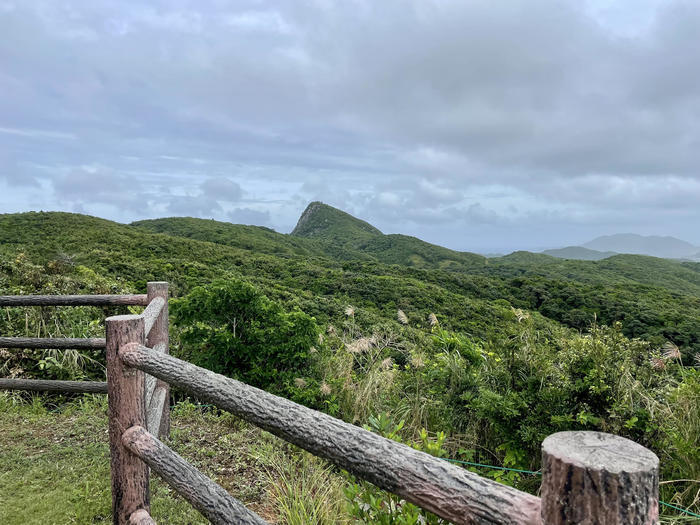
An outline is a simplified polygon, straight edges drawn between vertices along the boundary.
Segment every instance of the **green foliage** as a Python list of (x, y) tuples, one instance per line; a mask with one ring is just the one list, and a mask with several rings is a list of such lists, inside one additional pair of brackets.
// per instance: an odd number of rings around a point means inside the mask
[[(348, 473), (349, 482), (345, 489), (345, 493), (349, 503), (349, 513), (360, 522), (387, 525), (441, 524), (446, 522), (433, 514), (423, 510), (393, 494), (382, 490), (367, 482), (359, 480)], [(402, 442), (400, 433), (404, 425), (403, 421), (395, 423), (388, 414), (383, 413), (369, 418), (369, 423), (365, 428), (395, 441)], [(435, 439), (430, 438), (426, 430), (422, 429), (420, 433), (420, 441), (408, 444), (416, 449), (438, 457), (444, 456), (446, 451), (442, 448), (446, 437), (444, 433), (439, 433)]]
[(314, 319), (298, 310), (287, 312), (277, 303), (269, 299), (251, 284), (237, 280), (216, 281), (207, 287), (197, 287), (184, 298), (172, 302), (173, 322), (182, 328), (180, 335), (183, 356), (194, 363), (219, 373), (234, 377), (253, 385), (277, 392), (286, 392), (295, 379), (307, 374), (309, 351), (318, 338), (318, 329)]
[[(541, 439), (557, 430), (592, 429), (623, 434), (653, 449), (662, 459), (663, 498), (686, 506), (695, 501), (697, 486), (681, 479), (698, 480), (698, 398), (696, 360), (700, 350), (700, 265), (638, 256), (617, 256), (601, 261), (571, 261), (523, 252), (493, 259), (451, 251), (405, 236), (386, 235), (348, 215), (324, 206), (292, 237), (264, 229), (187, 218), (146, 221), (127, 226), (91, 217), (61, 213), (31, 213), (0, 216), (0, 294), (144, 292), (147, 280), (168, 280), (174, 297), (172, 311), (177, 324), (171, 335), (175, 352), (192, 361), (281, 394), (354, 423), (365, 424), (377, 413), (403, 423), (394, 437), (407, 442), (422, 442), (421, 429), (448, 434), (441, 446), (450, 457), (537, 471)], [(126, 311), (85, 308), (6, 308), (0, 317), (2, 335), (102, 337), (103, 316)], [(104, 377), (101, 353), (0, 349), (0, 376), (97, 379)], [(529, 477), (496, 470), (479, 472), (530, 491), (538, 490)], [(664, 357), (662, 348), (670, 340), (680, 348), (681, 359)], [(375, 494), (365, 508), (382, 509), (390, 503)], [(383, 433), (390, 434), (390, 426), (379, 418), (373, 424)], [(396, 321), (399, 308), (407, 315), (403, 322)], [(409, 510), (393, 515), (410, 516)]]

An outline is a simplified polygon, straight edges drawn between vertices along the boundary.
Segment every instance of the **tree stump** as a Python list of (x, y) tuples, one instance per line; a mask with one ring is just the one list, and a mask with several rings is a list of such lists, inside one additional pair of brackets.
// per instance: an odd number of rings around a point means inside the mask
[(542, 446), (543, 479), (541, 492), (543, 525), (654, 525), (659, 523), (659, 512), (658, 508), (659, 460), (653, 452), (626, 438), (598, 432), (572, 431), (553, 434), (544, 440)]

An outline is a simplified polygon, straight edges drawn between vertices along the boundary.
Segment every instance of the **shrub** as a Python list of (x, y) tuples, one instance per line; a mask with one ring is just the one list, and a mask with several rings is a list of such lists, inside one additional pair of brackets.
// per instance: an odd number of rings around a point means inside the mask
[(289, 392), (296, 378), (307, 375), (309, 350), (318, 339), (318, 329), (314, 318), (297, 309), (286, 313), (279, 304), (269, 299), (251, 284), (240, 280), (217, 281), (206, 287), (196, 287), (185, 298), (171, 301), (174, 324), (182, 328), (180, 339), (185, 358), (199, 365), (219, 373), (236, 378), (255, 386), (279, 393)]

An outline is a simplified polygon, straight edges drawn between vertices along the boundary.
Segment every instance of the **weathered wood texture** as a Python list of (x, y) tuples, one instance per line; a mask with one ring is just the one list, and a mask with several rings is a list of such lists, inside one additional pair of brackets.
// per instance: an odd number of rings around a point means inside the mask
[[(147, 282), (147, 296), (148, 300), (151, 304), (158, 299), (162, 299), (164, 304), (160, 308), (159, 314), (153, 323), (152, 327), (147, 333), (147, 346), (169, 355), (169, 323), (168, 294), (168, 282)], [(170, 387), (168, 383), (159, 380), (155, 386), (165, 389), (165, 396), (160, 419), (160, 427), (157, 432), (157, 435), (162, 438), (170, 435)]]
[(135, 512), (130, 516), (129, 521), (129, 525), (156, 525), (155, 521), (151, 517), (149, 513), (145, 509), (140, 509)]
[(149, 406), (152, 398), (153, 392), (155, 391), (155, 387), (158, 380), (154, 377), (147, 374), (145, 378), (145, 402), (147, 407)]
[(107, 393), (107, 382), (77, 381), (41, 380), (17, 379), (0, 379), (0, 390), (11, 390), (40, 391), (70, 393)]
[(156, 322), (161, 313), (162, 309), (166, 302), (163, 297), (155, 297), (144, 310), (141, 315), (144, 319), (145, 327), (145, 333), (147, 337), (152, 328)]
[(11, 348), (66, 349), (100, 349), (105, 348), (106, 342), (104, 338), (33, 338), (11, 337), (0, 337), (0, 348)]
[(10, 296), (0, 296), (0, 307), (21, 306), (116, 306), (123, 305), (146, 306), (148, 303), (146, 294), (136, 294), (134, 295), (32, 295)]
[[(147, 374), (145, 379), (146, 385), (146, 406), (149, 407), (152, 397), (153, 393), (155, 390), (157, 382), (164, 383), (153, 376)], [(163, 352), (166, 345), (164, 344), (159, 344), (152, 348), (159, 352)]]
[(167, 355), (161, 354), (136, 343), (122, 348), (120, 355), (126, 364), (136, 367), (202, 399), (212, 403), (318, 456), (324, 457), (345, 469), (456, 524), (540, 524), (540, 499), (534, 496), (486, 479), (434, 457), (332, 417)]
[(653, 525), (659, 523), (658, 496), (658, 474), (659, 460), (655, 454), (638, 444), (625, 438), (604, 433), (579, 431), (556, 433), (546, 438), (542, 443), (543, 479), (541, 492), (543, 525)]
[(132, 368), (126, 367), (118, 355), (120, 347), (129, 343), (143, 344), (145, 342), (143, 317), (137, 315), (109, 316), (105, 322), (106, 326), (107, 344), (106, 352), (107, 364), (111, 474), (113, 523), (117, 525), (127, 525), (130, 515), (140, 509), (150, 511), (149, 500), (148, 469), (146, 465), (124, 447), (122, 437), (124, 431), (135, 425), (145, 425), (145, 378), (143, 372)]
[(136, 426), (127, 430), (123, 436), (123, 442), (130, 451), (144, 461), (153, 471), (159, 475), (213, 524), (263, 524), (267, 523), (256, 514), (246, 508), (242, 503), (231, 496), (221, 487), (196, 469), (175, 452), (166, 446), (144, 428), (140, 426)]
[(166, 393), (165, 388), (159, 386), (154, 390), (153, 394), (147, 404), (147, 409), (146, 418), (148, 431), (155, 434), (158, 434), (160, 427), (163, 411), (164, 404), (166, 400)]

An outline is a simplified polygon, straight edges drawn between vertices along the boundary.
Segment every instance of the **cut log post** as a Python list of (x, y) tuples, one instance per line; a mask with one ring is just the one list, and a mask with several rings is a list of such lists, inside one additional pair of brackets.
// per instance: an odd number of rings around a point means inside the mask
[(598, 432), (571, 431), (553, 434), (543, 441), (542, 448), (543, 479), (541, 492), (543, 525), (654, 525), (659, 523), (658, 495), (659, 475), (659, 460), (655, 454), (642, 446), (626, 438)]
[(126, 447), (150, 466), (153, 471), (159, 475), (213, 524), (223, 524), (260, 525), (267, 523), (256, 514), (245, 507), (243, 503), (230, 496), (221, 486), (211, 480), (188, 463), (180, 456), (161, 442), (144, 428), (138, 425), (127, 430), (123, 436), (123, 441)]
[[(164, 302), (159, 314), (148, 333), (147, 342), (148, 347), (160, 350), (165, 354), (169, 354), (169, 322), (168, 299), (168, 282), (147, 282), (147, 296), (149, 303), (153, 301), (157, 298), (162, 298)], [(165, 438), (169, 437), (170, 431), (170, 387), (168, 383), (159, 380), (155, 387), (164, 389), (165, 402), (163, 404), (162, 413), (160, 417), (160, 428), (156, 431), (152, 429), (157, 436), (161, 438)]]
[(47, 392), (72, 393), (107, 393), (107, 382), (78, 381), (42, 380), (18, 379), (0, 379), (0, 390), (46, 391)]
[(140, 459), (129, 452), (122, 443), (122, 433), (133, 425), (146, 425), (145, 406), (145, 374), (137, 369), (127, 367), (118, 356), (119, 348), (129, 343), (144, 344), (144, 318), (138, 315), (122, 315), (106, 318), (106, 350), (108, 389), (110, 453), (113, 521), (114, 525), (128, 525), (130, 515), (141, 509), (150, 512), (149, 499), (149, 484), (148, 467)]

